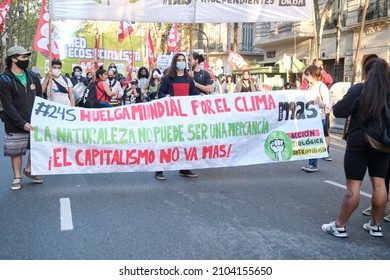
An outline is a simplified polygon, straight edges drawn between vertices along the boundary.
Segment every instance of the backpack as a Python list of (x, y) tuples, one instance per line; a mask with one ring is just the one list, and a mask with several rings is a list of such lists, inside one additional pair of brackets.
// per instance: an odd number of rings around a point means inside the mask
[(388, 116), (384, 115), (379, 121), (373, 122), (363, 128), (364, 134), (365, 139), (367, 142), (374, 150), (385, 153), (390, 153), (390, 121)]
[(97, 100), (97, 96), (96, 91), (97, 83), (93, 82), (91, 82), (84, 91), (83, 95), (80, 99), (80, 101), (77, 105), (77, 106), (87, 108), (97, 108), (97, 106), (100, 101), (103, 97), (105, 93), (104, 90), (100, 89), (100, 86), (99, 88), (103, 93), (103, 94), (99, 100)]
[[(11, 85), (11, 80), (9, 76), (5, 74), (1, 74), (1, 78), (9, 85)], [(0, 118), (3, 123), (4, 121), (4, 112), (3, 107), (0, 99)]]

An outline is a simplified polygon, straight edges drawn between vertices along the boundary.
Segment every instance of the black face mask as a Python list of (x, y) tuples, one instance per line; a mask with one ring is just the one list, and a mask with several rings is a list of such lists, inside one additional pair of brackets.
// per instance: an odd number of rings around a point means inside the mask
[(108, 77), (108, 80), (111, 81), (115, 78), (113, 77)]
[(29, 64), (29, 60), (17, 60), (17, 62), (15, 63), (20, 69), (25, 70), (27, 69)]

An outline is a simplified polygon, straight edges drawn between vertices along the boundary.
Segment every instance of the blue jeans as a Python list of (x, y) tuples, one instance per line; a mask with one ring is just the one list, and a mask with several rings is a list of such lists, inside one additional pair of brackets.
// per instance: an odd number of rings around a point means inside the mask
[[(313, 166), (317, 167), (318, 161), (318, 159), (309, 159), (309, 165), (313, 165)], [(322, 119), (322, 122), (323, 128), (326, 124), (326, 119)]]

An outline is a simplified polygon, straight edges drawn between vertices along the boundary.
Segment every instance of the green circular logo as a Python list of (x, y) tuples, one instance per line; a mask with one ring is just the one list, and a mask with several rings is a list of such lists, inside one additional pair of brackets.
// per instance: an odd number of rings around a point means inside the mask
[(286, 161), (290, 159), (291, 159), (293, 152), (293, 147), (291, 139), (288, 136), (285, 132), (281, 131), (272, 131), (268, 136), (264, 144), (264, 148), (265, 152), (269, 158), (275, 161)]

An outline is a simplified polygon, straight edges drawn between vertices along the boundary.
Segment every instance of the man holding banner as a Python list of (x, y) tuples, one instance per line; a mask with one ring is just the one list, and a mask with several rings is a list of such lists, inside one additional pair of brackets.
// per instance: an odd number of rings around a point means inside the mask
[[(31, 52), (20, 46), (14, 46), (7, 50), (6, 64), (6, 68), (0, 79), (0, 97), (4, 110), (4, 123), (5, 127), (4, 146), (4, 156), (11, 156), (11, 162), (14, 174), (14, 178), (10, 188), (15, 191), (22, 187), (21, 171), (22, 163), (22, 156), (26, 155), (26, 150), (30, 148), (30, 132), (35, 129), (30, 123), (35, 96), (42, 96), (42, 91), (40, 81), (35, 73), (27, 69)], [(31, 174), (31, 158), (29, 154), (27, 164), (22, 174), (27, 177), (37, 184), (41, 184), (43, 180), (37, 176)]]

